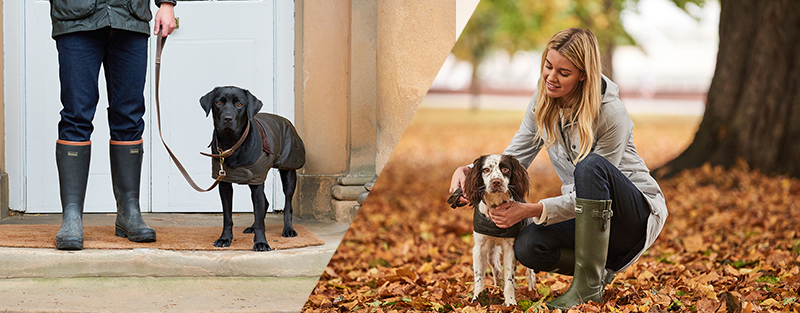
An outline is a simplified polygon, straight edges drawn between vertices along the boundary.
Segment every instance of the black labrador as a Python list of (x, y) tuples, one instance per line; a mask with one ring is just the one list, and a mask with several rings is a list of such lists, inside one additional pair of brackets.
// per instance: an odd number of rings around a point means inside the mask
[(277, 115), (258, 112), (264, 104), (247, 90), (232, 86), (215, 88), (200, 99), (200, 104), (207, 114), (212, 113), (214, 125), (211, 147), (213, 155), (231, 148), (244, 136), (243, 142), (230, 156), (224, 157), (221, 164), (219, 156), (212, 159), (212, 175), (216, 180), (221, 169), (225, 170), (226, 175), (218, 186), (223, 209), (223, 233), (213, 244), (217, 247), (228, 247), (233, 239), (232, 202), (233, 192), (232, 183), (246, 184), (250, 187), (254, 213), (254, 223), (243, 232), (254, 233), (254, 251), (267, 251), (271, 250), (265, 237), (265, 217), (269, 205), (264, 192), (264, 183), (270, 168), (277, 168), (280, 174), (285, 200), (283, 237), (296, 237), (297, 234), (292, 225), (292, 200), (297, 180), (296, 170), (305, 164), (305, 152), (304, 145), (290, 121)]

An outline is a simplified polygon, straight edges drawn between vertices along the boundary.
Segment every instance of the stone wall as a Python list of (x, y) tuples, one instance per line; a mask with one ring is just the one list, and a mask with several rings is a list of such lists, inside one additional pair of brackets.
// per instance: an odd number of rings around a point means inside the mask
[(340, 0), (298, 0), (296, 8), (296, 92), (296, 122), (308, 150), (307, 165), (301, 172), (295, 208), (297, 217), (349, 221), (357, 214), (359, 196), (382, 169), (456, 40), (456, 1)]

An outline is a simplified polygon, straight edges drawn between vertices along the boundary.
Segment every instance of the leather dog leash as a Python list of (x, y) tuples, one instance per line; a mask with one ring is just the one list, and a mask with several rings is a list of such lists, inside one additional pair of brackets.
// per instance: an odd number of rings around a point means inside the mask
[(155, 68), (155, 92), (157, 119), (159, 134), (161, 140), (168, 153), (175, 164), (178, 168), (185, 179), (196, 191), (203, 192), (207, 192), (214, 189), (226, 176), (223, 164), (225, 157), (232, 155), (237, 148), (243, 143), (249, 133), (250, 125), (249, 121), (241, 138), (229, 150), (223, 150), (216, 146), (219, 154), (209, 154), (201, 152), (202, 155), (219, 158), (220, 162), (220, 167), (219, 176), (209, 188), (205, 189), (198, 186), (192, 179), (184, 167), (174, 154), (165, 141), (162, 132), (160, 111), (159, 88), (160, 77), (161, 59), (163, 48), (168, 37), (161, 37), (161, 31), (159, 31), (157, 37), (157, 46)]

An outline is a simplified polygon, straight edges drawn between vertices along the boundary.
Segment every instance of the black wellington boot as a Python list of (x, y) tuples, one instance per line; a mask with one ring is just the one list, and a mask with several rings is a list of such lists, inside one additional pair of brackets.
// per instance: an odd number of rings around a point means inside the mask
[(156, 231), (148, 226), (142, 219), (139, 202), (139, 196), (142, 160), (144, 151), (142, 141), (111, 141), (110, 148), (110, 160), (113, 188), (117, 204), (117, 212), (115, 224), (115, 235), (121, 237), (125, 237), (134, 242), (152, 242), (156, 240)]
[(56, 248), (60, 250), (83, 250), (83, 230), (82, 217), (88, 177), (91, 151), (91, 142), (72, 142), (59, 140), (56, 144), (56, 159), (59, 176), (60, 195), (62, 207), (62, 223), (60, 229), (56, 235)]
[(572, 283), (568, 290), (561, 296), (546, 303), (549, 309), (557, 308), (564, 309), (591, 301), (602, 303), (602, 296), (607, 282), (613, 279), (613, 274), (604, 268), (608, 253), (608, 247), (610, 231), (610, 220), (613, 213), (611, 209), (611, 200), (592, 200), (577, 198), (575, 206), (576, 217), (575, 224), (574, 274)]

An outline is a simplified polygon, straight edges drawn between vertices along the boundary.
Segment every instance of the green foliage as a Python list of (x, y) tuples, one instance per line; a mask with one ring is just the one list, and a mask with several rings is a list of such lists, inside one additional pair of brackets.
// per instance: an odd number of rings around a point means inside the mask
[(701, 7), (706, 3), (706, 0), (671, 0), (677, 7), (681, 9), (688, 14), (696, 19), (698, 19), (698, 17), (693, 15), (692, 14), (688, 9), (689, 8), (688, 4), (693, 4), (698, 6)]
[(524, 312), (526, 311), (534, 305), (534, 302), (530, 300), (524, 299), (520, 299), (522, 300), (518, 300), (518, 306), (520, 310)]
[(770, 284), (774, 284), (773, 285), (778, 283), (780, 279), (777, 277), (769, 275), (767, 275), (765, 276), (757, 277), (756, 282), (762, 282)]
[(730, 264), (735, 268), (738, 269), (751, 266), (752, 265), (757, 264), (760, 262), (757, 260), (748, 261), (744, 260), (738, 260)]
[(370, 269), (378, 266), (389, 267), (391, 266), (390, 263), (382, 258), (378, 258), (369, 262)]
[[(619, 45), (636, 45), (635, 41), (625, 30), (620, 19), (620, 13), (627, 9), (635, 10), (639, 0), (481, 0), (452, 51), (458, 59), (469, 62), (477, 69), (481, 62), (494, 50), (502, 49), (511, 54), (520, 50), (541, 50), (549, 38), (559, 30), (572, 27), (588, 28), (594, 33), (598, 40), (606, 74), (611, 76), (613, 69), (611, 62), (614, 48)], [(672, 0), (675, 5), (689, 14), (689, 4), (703, 6), (707, 0)], [(473, 78), (478, 78), (477, 73), (473, 73)]]
[(565, 14), (567, 2), (554, 0), (532, 1), (500, 0), (482, 0), (478, 5), (456, 44), (453, 49), (453, 53), (457, 58), (478, 65), (492, 49), (503, 49), (512, 54), (519, 50), (540, 49), (547, 40), (557, 31), (573, 24)]

